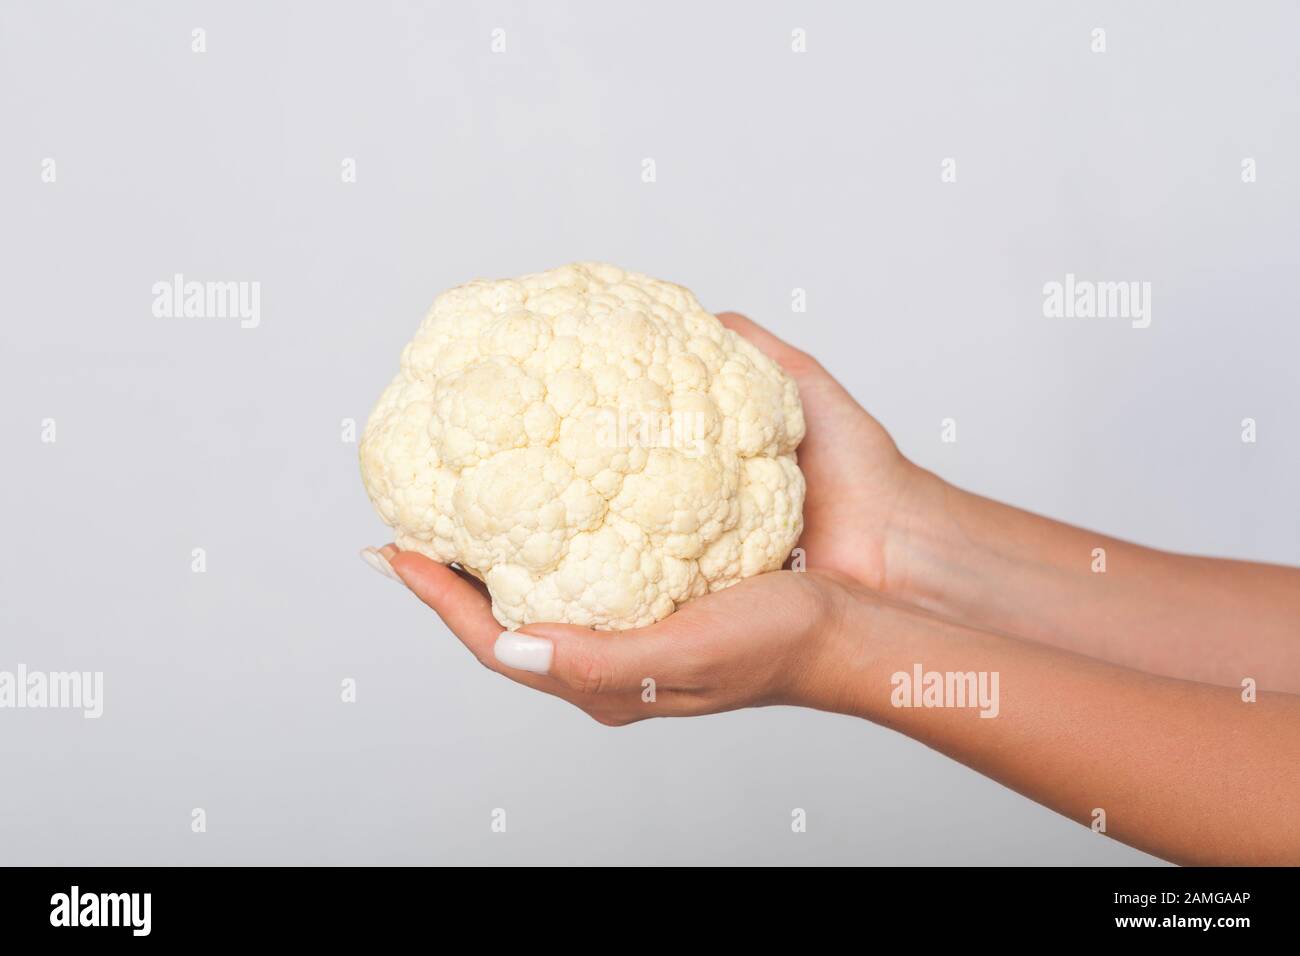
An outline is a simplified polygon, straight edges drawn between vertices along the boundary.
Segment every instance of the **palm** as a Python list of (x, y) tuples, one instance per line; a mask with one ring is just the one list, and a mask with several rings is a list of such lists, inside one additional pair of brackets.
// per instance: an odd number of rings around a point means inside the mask
[(777, 571), (759, 575), (690, 602), (658, 624), (616, 635), (567, 624), (539, 623), (526, 625), (519, 633), (551, 640), (555, 653), (545, 673), (514, 669), (495, 656), (502, 629), (492, 616), (490, 598), (475, 581), (416, 552), (401, 552), (390, 544), (379, 552), (401, 581), (434, 610), (484, 665), (528, 686), (554, 694), (582, 708), (603, 723), (618, 725), (651, 717), (705, 714), (762, 704), (822, 702), (813, 688), (834, 682), (835, 674), (828, 674), (818, 643), (829, 639), (825, 622), (840, 616), (853, 588), (832, 574)]
[[(518, 635), (502, 634), (483, 585), (463, 572), (389, 545), (374, 555), (438, 614), (483, 664), (528, 686), (560, 696), (608, 724), (623, 724), (650, 717), (709, 713), (757, 704), (798, 702), (830, 708), (824, 689), (841, 679), (823, 662), (836, 659), (818, 650), (834, 629), (824, 626), (845, 614), (845, 603), (861, 599), (862, 587), (883, 590), (886, 568), (885, 537), (909, 479), (909, 467), (887, 434), (814, 359), (787, 345), (742, 316), (724, 312), (720, 320), (783, 366), (798, 383), (808, 431), (799, 449), (799, 462), (807, 482), (802, 546), (810, 573), (771, 572), (691, 601), (655, 626), (620, 633), (618, 639), (571, 624), (530, 623)], [(551, 642), (554, 655), (542, 671), (503, 661), (496, 650), (502, 640)]]
[(838, 572), (879, 591), (884, 589), (885, 567), (884, 538), (907, 480), (907, 464), (886, 432), (819, 363), (736, 313), (722, 313), (719, 320), (773, 358), (797, 381), (805, 411), (807, 434), (797, 453), (808, 485), (804, 511), (805, 529), (798, 545), (805, 551), (808, 567)]

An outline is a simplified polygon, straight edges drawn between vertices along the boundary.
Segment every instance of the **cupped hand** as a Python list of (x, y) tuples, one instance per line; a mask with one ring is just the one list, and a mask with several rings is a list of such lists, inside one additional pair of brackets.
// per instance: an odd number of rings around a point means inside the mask
[(423, 602), (432, 607), (482, 664), (521, 683), (568, 700), (606, 725), (621, 725), (654, 716), (688, 716), (779, 703), (834, 709), (858, 635), (845, 636), (848, 611), (888, 589), (892, 535), (897, 533), (903, 501), (919, 471), (902, 456), (888, 434), (818, 362), (737, 313), (721, 313), (720, 321), (777, 362), (797, 381), (808, 431), (797, 453), (807, 486), (801, 541), (805, 570), (766, 573), (689, 602), (657, 625), (613, 634), (565, 624), (537, 623), (505, 634), (491, 613), (491, 601), (481, 583), (469, 575), (389, 544), (379, 555)]
[(741, 314), (725, 312), (718, 315), (719, 320), (782, 366), (796, 381), (804, 411), (807, 434), (798, 449), (798, 462), (808, 484), (804, 510), (805, 527), (798, 546), (805, 552), (807, 568), (839, 572), (876, 591), (889, 592), (903, 572), (901, 557), (890, 544), (906, 536), (904, 502), (922, 480), (923, 473), (903, 457), (886, 431), (815, 358), (791, 346)]
[(515, 632), (504, 632), (491, 613), (491, 601), (478, 582), (455, 569), (388, 544), (380, 553), (414, 594), (435, 611), (482, 665), (530, 687), (560, 697), (584, 710), (602, 724), (620, 726), (650, 717), (703, 715), (751, 706), (789, 704), (831, 709), (844, 670), (836, 623), (854, 599), (854, 585), (832, 573), (780, 571), (759, 575), (690, 602), (664, 620), (648, 627), (613, 634), (560, 623), (530, 624)]

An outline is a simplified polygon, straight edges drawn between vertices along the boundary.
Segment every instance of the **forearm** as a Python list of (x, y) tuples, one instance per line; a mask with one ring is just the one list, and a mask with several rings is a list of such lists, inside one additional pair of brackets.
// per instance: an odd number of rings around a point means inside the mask
[(908, 500), (891, 531), (888, 592), (903, 600), (979, 627), (1015, 635), (1153, 673), (1235, 687), (1252, 677), (1260, 688), (1300, 693), (1300, 570), (1269, 565), (1183, 556), (1141, 547), (1025, 512), (952, 487), (927, 472), (918, 471)]
[[(1096, 810), (1104, 810), (1107, 835), (1173, 861), (1209, 864), (1300, 864), (1300, 697), (1267, 693), (1247, 704), (1238, 691), (1149, 675), (1037, 644), (983, 632), (864, 597), (839, 616), (815, 706), (860, 716), (908, 735), (1084, 825), (1092, 824)], [(997, 694), (971, 706), (929, 706), (911, 685), (918, 667), (923, 675), (981, 674)], [(940, 693), (939, 703), (959, 702)]]

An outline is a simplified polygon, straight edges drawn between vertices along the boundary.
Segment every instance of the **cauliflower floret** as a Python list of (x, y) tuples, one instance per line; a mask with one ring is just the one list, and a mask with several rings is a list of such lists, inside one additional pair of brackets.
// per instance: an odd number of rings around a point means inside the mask
[(685, 601), (781, 566), (802, 531), (803, 480), (795, 454), (806, 428), (795, 383), (773, 361), (719, 323), (682, 287), (603, 264), (581, 263), (512, 280), (476, 280), (441, 294), (402, 355), (401, 369), (372, 412), (360, 444), (361, 473), (367, 492), (401, 548), (464, 566), (487, 584), (497, 620), (510, 630), (535, 621), (558, 621), (611, 630), (643, 626), (664, 618)]

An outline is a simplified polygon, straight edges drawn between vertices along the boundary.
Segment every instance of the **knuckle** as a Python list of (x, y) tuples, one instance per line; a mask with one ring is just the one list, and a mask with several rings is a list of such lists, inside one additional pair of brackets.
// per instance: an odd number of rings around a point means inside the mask
[(584, 695), (598, 695), (606, 689), (608, 683), (607, 670), (603, 662), (597, 655), (587, 652), (581, 652), (573, 660), (570, 669), (570, 686), (578, 693)]
[(685, 652), (677, 663), (678, 678), (681, 685), (681, 689), (694, 692), (702, 690), (712, 685), (713, 666), (712, 661), (704, 655), (694, 652)]

